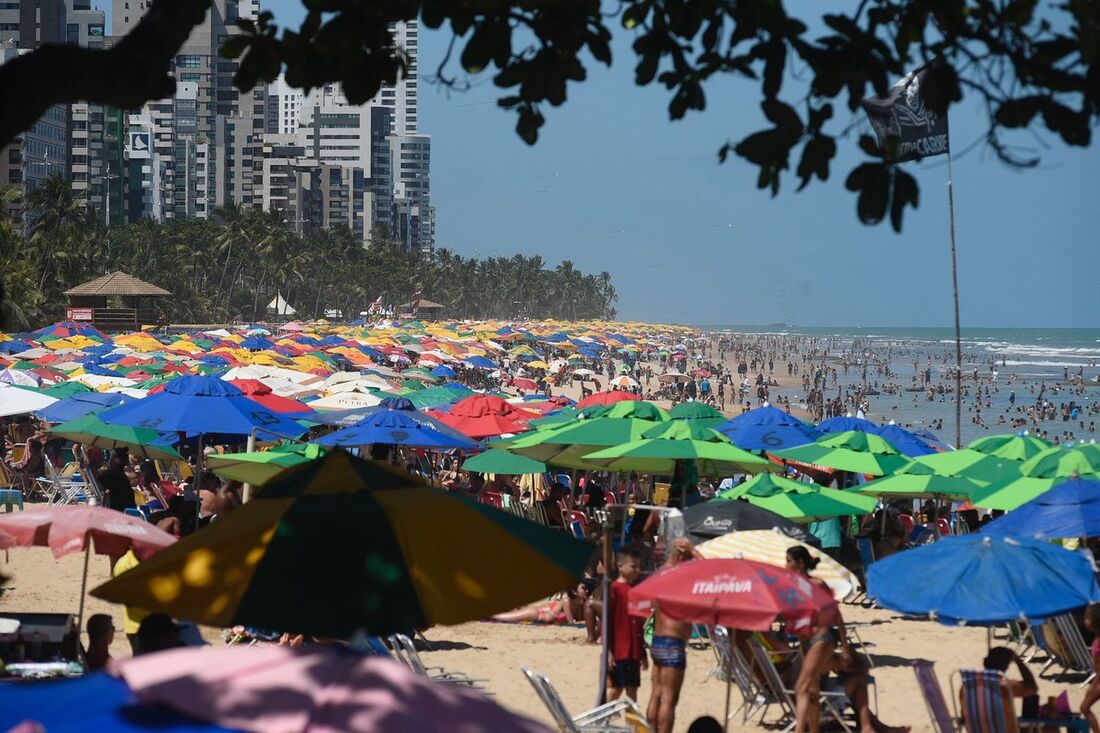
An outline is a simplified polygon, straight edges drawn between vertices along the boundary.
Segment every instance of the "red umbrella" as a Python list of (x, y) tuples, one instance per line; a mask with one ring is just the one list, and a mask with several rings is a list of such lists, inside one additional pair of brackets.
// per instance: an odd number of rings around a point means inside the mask
[(722, 625), (742, 630), (769, 630), (777, 616), (783, 616), (789, 632), (796, 634), (808, 632), (817, 616), (823, 612), (836, 613), (836, 602), (831, 593), (798, 573), (755, 561), (739, 559), (702, 559), (679, 564), (656, 573), (630, 591), (629, 610), (632, 615), (647, 616), (657, 607), (671, 618), (685, 622)]
[(582, 400), (577, 405), (578, 408), (583, 408), (594, 405), (608, 405), (623, 401), (637, 401), (641, 399), (639, 395), (629, 392), (621, 390), (610, 390), (612, 391), (601, 392), (590, 395)]
[(534, 390), (538, 389), (538, 384), (533, 380), (526, 378), (515, 378), (511, 385), (518, 389), (529, 390)]
[(236, 379), (228, 381), (242, 390), (245, 396), (261, 405), (272, 412), (291, 415), (310, 413), (314, 411), (306, 404), (293, 399), (274, 394), (269, 386), (255, 379)]
[(93, 544), (97, 555), (121, 556), (131, 549), (142, 561), (175, 542), (176, 537), (142, 520), (105, 507), (72, 505), (50, 507), (0, 515), (0, 536), (0, 546), (48, 546), (58, 558), (80, 550), (84, 551), (84, 566), (78, 618), (78, 629), (82, 622), (89, 553)]
[(449, 413), (429, 412), (431, 416), (470, 437), (477, 439), (511, 433), (518, 433), (527, 430), (527, 426), (522, 423), (538, 414), (517, 408), (499, 397), (483, 395), (474, 395), (460, 401), (453, 406)]

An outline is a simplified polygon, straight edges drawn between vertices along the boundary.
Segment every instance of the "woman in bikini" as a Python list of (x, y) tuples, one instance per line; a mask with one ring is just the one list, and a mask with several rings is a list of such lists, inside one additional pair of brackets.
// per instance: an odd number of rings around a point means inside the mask
[[(803, 664), (795, 685), (796, 699), (796, 718), (795, 733), (820, 733), (820, 694), (821, 680), (831, 672), (835, 673), (859, 719), (861, 733), (908, 733), (910, 727), (891, 727), (881, 722), (871, 711), (867, 686), (868, 666), (862, 658), (853, 654), (841, 614), (838, 608), (835, 613), (819, 616), (808, 639), (803, 643)], [(788, 549), (786, 555), (786, 569), (799, 573), (831, 593), (824, 581), (809, 574), (819, 563), (804, 547), (797, 545)], [(835, 654), (839, 643), (840, 655)]]
[(530, 622), (544, 624), (561, 624), (583, 622), (585, 605), (589, 595), (585, 584), (580, 584), (574, 589), (566, 590), (566, 598), (559, 600), (552, 600), (542, 603), (531, 604), (515, 610), (493, 616), (494, 620), (503, 622), (514, 623)]

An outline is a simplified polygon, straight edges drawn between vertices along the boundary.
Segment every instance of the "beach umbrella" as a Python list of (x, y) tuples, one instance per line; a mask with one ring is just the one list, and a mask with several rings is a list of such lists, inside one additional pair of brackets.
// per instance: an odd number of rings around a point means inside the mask
[(853, 431), (877, 434), (879, 426), (868, 420), (861, 418), (848, 415), (826, 419), (816, 426), (817, 431), (821, 433), (840, 433)]
[(991, 482), (1019, 476), (1019, 470), (1022, 466), (1021, 462), (986, 454), (967, 448), (949, 451), (918, 457), (897, 471), (902, 474), (961, 476), (984, 484)]
[(774, 457), (787, 461), (857, 473), (881, 476), (892, 473), (907, 464), (908, 460), (884, 439), (873, 433), (850, 430), (845, 432), (827, 434), (812, 444), (771, 452)]
[(688, 400), (677, 405), (671, 408), (668, 412), (669, 417), (674, 420), (689, 420), (712, 419), (720, 418), (724, 423), (726, 419), (723, 413), (716, 409), (704, 403), (692, 400)]
[(746, 450), (776, 450), (812, 443), (820, 437), (820, 433), (794, 416), (773, 406), (767, 404), (751, 410), (715, 427), (715, 429), (724, 434), (737, 446)]
[(592, 406), (609, 405), (622, 401), (638, 401), (642, 398), (637, 394), (619, 389), (615, 389), (608, 391), (595, 393), (584, 398), (577, 403), (577, 408), (584, 408)]
[(99, 418), (108, 423), (150, 428), (164, 432), (230, 435), (248, 435), (258, 427), (271, 433), (294, 437), (304, 432), (302, 426), (287, 417), (271, 412), (244, 395), (238, 387), (216, 377), (184, 376), (168, 382), (163, 391), (100, 413)]
[(81, 505), (37, 507), (27, 511), (0, 514), (0, 531), (7, 535), (11, 546), (23, 547), (38, 546), (49, 547), (56, 558), (80, 551), (84, 551), (84, 560), (77, 628), (82, 628), (83, 614), (89, 556), (93, 546), (96, 554), (118, 557), (132, 550), (139, 559), (146, 559), (176, 542), (176, 537), (145, 521), (105, 507)]
[(896, 424), (887, 424), (877, 428), (876, 433), (896, 448), (904, 455), (911, 457), (916, 457), (938, 452), (932, 443), (923, 437)]
[(305, 404), (313, 410), (334, 410), (343, 411), (376, 406), (380, 404), (383, 398), (373, 393), (364, 393), (352, 391), (334, 393)]
[(523, 432), (528, 429), (524, 423), (534, 415), (512, 405), (500, 397), (477, 394), (460, 400), (446, 413), (437, 413), (430, 415), (450, 427), (472, 438), (476, 439)]
[(750, 530), (769, 530), (774, 528), (787, 535), (802, 542), (816, 546), (820, 545), (819, 541), (807, 532), (805, 528), (780, 515), (747, 502), (735, 501), (708, 501), (685, 508), (683, 513), (686, 530), (693, 541), (700, 542), (734, 532)]
[(860, 582), (854, 573), (820, 549), (797, 540), (775, 529), (732, 532), (696, 545), (696, 549), (704, 558), (733, 559), (747, 559), (778, 567), (785, 567), (787, 550), (795, 546), (800, 546), (819, 561), (809, 575), (826, 583), (837, 600), (842, 600), (861, 588)]
[(594, 406), (580, 411), (578, 419), (539, 430), (499, 443), (495, 446), (527, 456), (551, 465), (569, 468), (588, 469), (596, 467), (584, 460), (584, 455), (606, 447), (617, 446), (641, 439), (644, 432), (657, 424), (668, 420), (666, 411), (649, 402), (639, 401), (621, 401), (605, 407)]
[(1052, 447), (1019, 464), (1019, 473), (1008, 474), (1006, 478), (990, 483), (972, 497), (972, 502), (976, 506), (989, 509), (1012, 510), (1042, 495), (1057, 485), (1079, 476), (1092, 478), (1100, 476), (1100, 445), (1085, 444), (1070, 448)]
[(119, 406), (130, 399), (123, 395), (115, 393), (83, 392), (61, 399), (36, 413), (43, 420), (49, 423), (63, 423), (109, 407)]
[(677, 461), (693, 461), (700, 472), (715, 475), (726, 472), (753, 473), (781, 469), (770, 461), (736, 447), (723, 435), (711, 429), (682, 420), (674, 421), (668, 428), (661, 424), (659, 437), (648, 437), (653, 430), (646, 431), (641, 439), (586, 454), (582, 460), (587, 464), (604, 467), (614, 471), (639, 471), (661, 475), (672, 475)]
[(1047, 542), (1018, 537), (994, 537), (983, 533), (945, 537), (934, 543), (891, 555), (873, 564), (867, 569), (868, 595), (884, 607), (910, 615), (928, 616), (944, 624), (996, 625), (1021, 620), (1038, 621), (1100, 601), (1100, 590), (1097, 586), (1091, 560), (1086, 556)]
[(315, 411), (308, 405), (297, 400), (275, 394), (270, 386), (256, 379), (236, 379), (229, 382), (239, 388), (245, 396), (273, 413), (296, 418), (311, 418)]
[(1035, 436), (1006, 434), (988, 436), (981, 438), (970, 443), (967, 447), (978, 452), (988, 455), (1014, 461), (1025, 461), (1051, 448), (1052, 444)]
[(856, 493), (822, 487), (815, 484), (805, 483), (769, 474), (761, 474), (746, 482), (720, 492), (711, 502), (729, 501), (743, 499), (755, 505), (797, 522), (809, 522), (839, 516), (856, 516), (873, 512), (877, 503), (874, 498)]
[(300, 443), (284, 443), (270, 450), (227, 454), (212, 454), (207, 457), (207, 466), (210, 471), (224, 477), (261, 487), (287, 469), (320, 458), (326, 451), (321, 445)]
[(461, 449), (466, 450), (475, 450), (478, 444), (449, 428), (443, 431), (413, 418), (408, 411), (388, 409), (381, 409), (365, 417), (354, 425), (315, 439), (314, 443), (325, 446), (359, 446), (373, 444), (383, 444), (439, 450)]
[(683, 622), (725, 626), (729, 628), (758, 631), (770, 630), (777, 617), (785, 619), (787, 632), (793, 635), (808, 632), (820, 614), (836, 612), (836, 601), (830, 592), (796, 572), (748, 559), (701, 559), (681, 563), (658, 571), (630, 589), (628, 607), (630, 615), (647, 617), (657, 609), (670, 618)]
[(971, 499), (982, 488), (983, 484), (961, 476), (945, 476), (934, 474), (924, 475), (900, 473), (872, 480), (857, 488), (860, 494), (891, 499), (929, 499), (962, 501)]
[(478, 503), (460, 495), (431, 488), (405, 472), (334, 449), (318, 460), (288, 469), (266, 485), (251, 502), (180, 541), (173, 547), (93, 591), (97, 597), (218, 627), (238, 625), (346, 638), (359, 629), (381, 635), (439, 624), (454, 624), (484, 618), (571, 586), (581, 576), (593, 548), (565, 534)]
[(133, 455), (149, 459), (182, 460), (180, 454), (169, 445), (164, 444), (166, 435), (150, 428), (135, 427), (105, 423), (97, 414), (89, 414), (48, 429), (48, 433), (60, 438), (106, 450), (113, 450), (118, 447), (127, 447)]
[(463, 470), (480, 473), (508, 475), (523, 475), (544, 473), (547, 469), (544, 463), (513, 452), (494, 448), (467, 459), (462, 465)]
[(58, 401), (56, 398), (32, 390), (6, 384), (0, 384), (0, 417), (28, 414), (42, 410)]
[(418, 675), (392, 659), (321, 646), (296, 649), (272, 644), (247, 647), (185, 647), (119, 661), (110, 670), (75, 680), (31, 683), (0, 689), (0, 728), (31, 719), (51, 733), (85, 731), (162, 731), (166, 733), (213, 733), (223, 731), (246, 731), (256, 733), (297, 733), (301, 731), (341, 731), (345, 733), (376, 733), (380, 731), (503, 731), (509, 733), (550, 733), (548, 728), (504, 710), (481, 692)]
[(982, 532), (992, 535), (1014, 535), (1045, 539), (1079, 538), (1100, 536), (1100, 480), (1088, 480), (1077, 478), (1064, 481), (1005, 515), (984, 526)]

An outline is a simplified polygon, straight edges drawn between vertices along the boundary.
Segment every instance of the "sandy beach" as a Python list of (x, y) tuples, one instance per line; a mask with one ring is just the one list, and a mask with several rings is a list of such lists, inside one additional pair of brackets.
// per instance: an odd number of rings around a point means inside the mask
[[(583, 628), (478, 622), (451, 627), (435, 627), (424, 634), (436, 650), (421, 652), (425, 662), (486, 680), (485, 686), (501, 705), (549, 724), (553, 721), (520, 671), (522, 665), (548, 675), (571, 712), (580, 713), (595, 703), (599, 648), (585, 643)], [(895, 612), (845, 605), (841, 607), (847, 621), (874, 624), (857, 630), (874, 658), (880, 717), (889, 724), (911, 725), (914, 731), (933, 731), (911, 667), (912, 659), (933, 660), (946, 696), (951, 671), (979, 666), (986, 652), (986, 632), (983, 628), (949, 627), (926, 621), (903, 620)], [(47, 548), (10, 551), (0, 566), (0, 572), (13, 577), (0, 603), (0, 611), (77, 611), (83, 555), (75, 554), (56, 561)], [(725, 700), (725, 685), (708, 676), (716, 661), (711, 648), (690, 648), (688, 671), (678, 711), (676, 730), (683, 731), (700, 714), (721, 717)], [(1068, 690), (1075, 706), (1080, 699), (1079, 682), (1040, 680), (1041, 698)], [(107, 560), (93, 555), (89, 568), (89, 589), (108, 580)], [(122, 619), (120, 608), (89, 597), (84, 613), (110, 613), (121, 631)], [(120, 632), (111, 650), (114, 656), (129, 657), (129, 645)], [(639, 695), (643, 706), (649, 698), (649, 674), (644, 674)], [(203, 636), (213, 643), (220, 644), (220, 629), (203, 628)], [(733, 730), (761, 730), (758, 725), (741, 726), (738, 718), (730, 722)], [(734, 708), (740, 703), (737, 691), (733, 691)]]

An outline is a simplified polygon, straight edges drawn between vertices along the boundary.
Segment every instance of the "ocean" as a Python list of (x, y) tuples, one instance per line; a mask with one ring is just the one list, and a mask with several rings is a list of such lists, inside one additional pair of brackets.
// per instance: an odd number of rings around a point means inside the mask
[[(964, 388), (962, 437), (964, 443), (985, 435), (1020, 431), (1010, 421), (1026, 416), (1026, 408), (1041, 399), (1057, 406), (1072, 404), (1078, 408), (1077, 420), (1063, 420), (1060, 409), (1056, 418), (1028, 427), (1032, 432), (1045, 431), (1048, 439), (1096, 440), (1095, 424), (1100, 421), (1100, 329), (1050, 328), (962, 328)], [(939, 436), (953, 443), (955, 431), (953, 395), (938, 395), (930, 402), (924, 393), (904, 391), (913, 385), (913, 379), (932, 362), (933, 384), (954, 385), (949, 369), (955, 362), (954, 328), (922, 327), (798, 327), (775, 324), (768, 326), (712, 325), (697, 326), (703, 330), (795, 336), (829, 343), (830, 353), (868, 354), (871, 362), (889, 362), (891, 376), (868, 373), (867, 382), (879, 388), (880, 394), (870, 397), (870, 418), (924, 429), (943, 421)], [(862, 382), (862, 369), (853, 366), (845, 376), (839, 363), (833, 362), (839, 373), (836, 385), (829, 381), (828, 397)], [(800, 389), (778, 391), (794, 403), (805, 398)], [(972, 376), (976, 368), (983, 391), (981, 403), (977, 403)], [(1086, 382), (1083, 390), (1068, 382), (1080, 373)], [(901, 390), (889, 394), (888, 385)]]

